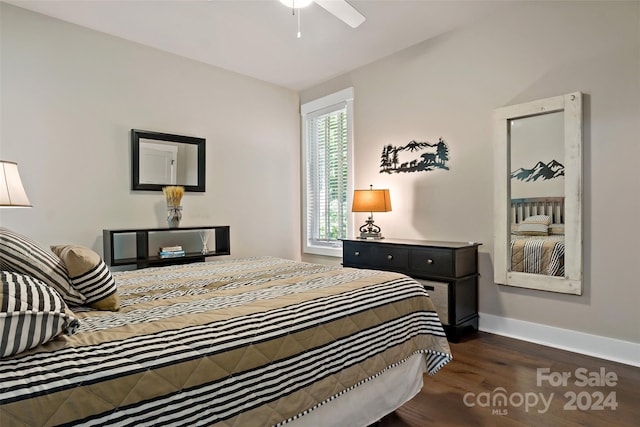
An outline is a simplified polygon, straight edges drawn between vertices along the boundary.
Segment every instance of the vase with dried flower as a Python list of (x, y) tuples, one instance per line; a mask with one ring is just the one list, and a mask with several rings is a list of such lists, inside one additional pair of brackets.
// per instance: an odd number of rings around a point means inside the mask
[(167, 220), (169, 228), (178, 228), (182, 217), (182, 207), (180, 204), (182, 198), (184, 194), (184, 187), (180, 186), (167, 186), (163, 188), (163, 192), (165, 196), (167, 204)]

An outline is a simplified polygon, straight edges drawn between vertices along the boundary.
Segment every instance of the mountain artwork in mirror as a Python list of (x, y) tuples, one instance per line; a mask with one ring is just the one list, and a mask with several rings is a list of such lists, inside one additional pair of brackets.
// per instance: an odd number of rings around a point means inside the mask
[(494, 278), (496, 283), (513, 286), (580, 295), (582, 288), (582, 95), (577, 92), (561, 96), (496, 109), (494, 117), (495, 137), (495, 186), (494, 253), (495, 257)]
[(131, 129), (132, 157), (132, 190), (162, 191), (162, 187), (169, 185), (176, 185), (183, 186), (185, 191), (200, 192), (205, 192), (205, 139), (201, 138), (147, 131)]

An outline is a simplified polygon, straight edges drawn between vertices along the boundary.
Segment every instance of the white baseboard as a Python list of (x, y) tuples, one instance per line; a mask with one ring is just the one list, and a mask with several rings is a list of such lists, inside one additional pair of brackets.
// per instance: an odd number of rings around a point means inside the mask
[(626, 341), (569, 330), (545, 325), (487, 314), (479, 312), (479, 329), (483, 331), (565, 350), (634, 366), (640, 367), (640, 343)]

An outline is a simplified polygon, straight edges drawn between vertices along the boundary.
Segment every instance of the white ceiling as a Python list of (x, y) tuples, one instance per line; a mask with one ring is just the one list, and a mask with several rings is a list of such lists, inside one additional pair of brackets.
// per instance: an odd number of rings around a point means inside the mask
[(8, 3), (86, 27), (296, 90), (305, 89), (425, 40), (434, 37), (513, 4), (507, 1), (455, 0), (442, 1), (420, 0), (349, 0), (350, 4), (365, 16), (367, 21), (354, 30), (314, 3), (300, 13), (302, 37), (297, 39), (297, 17), (277, 0), (83, 0), (2, 0)]

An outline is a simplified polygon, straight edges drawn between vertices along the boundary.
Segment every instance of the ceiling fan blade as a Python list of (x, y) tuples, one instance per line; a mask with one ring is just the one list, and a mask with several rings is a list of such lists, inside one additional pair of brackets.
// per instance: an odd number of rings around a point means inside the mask
[(344, 0), (314, 0), (317, 4), (343, 21), (353, 28), (356, 28), (365, 21), (365, 17), (352, 6)]

